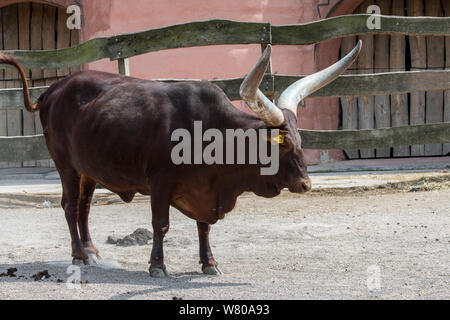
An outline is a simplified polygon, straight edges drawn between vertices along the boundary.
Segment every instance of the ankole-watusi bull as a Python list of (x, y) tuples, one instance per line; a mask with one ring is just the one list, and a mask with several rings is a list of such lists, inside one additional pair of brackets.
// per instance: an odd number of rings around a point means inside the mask
[[(234, 208), (238, 196), (247, 191), (265, 197), (276, 197), (284, 187), (295, 193), (301, 193), (311, 190), (311, 185), (301, 146), (301, 138), (297, 130), (296, 108), (302, 99), (334, 80), (348, 68), (358, 56), (361, 46), (359, 42), (354, 50), (337, 63), (326, 69), (295, 82), (282, 93), (276, 106), (258, 89), (270, 60), (271, 50), (270, 45), (240, 86), (240, 95), (257, 116), (251, 115), (236, 108), (220, 88), (208, 82), (199, 81), (168, 83), (144, 80), (108, 73), (92, 71), (79, 72), (56, 82), (39, 98), (36, 104), (31, 103), (26, 79), (22, 67), (11, 57), (0, 54), (0, 63), (13, 65), (20, 71), (23, 81), (24, 105), (29, 112), (39, 111), (47, 147), (61, 178), (63, 193), (61, 202), (70, 231), (73, 257), (75, 261), (88, 261), (90, 255), (98, 255), (98, 251), (91, 240), (88, 222), (90, 205), (96, 185), (99, 184), (117, 194), (126, 202), (130, 202), (136, 193), (151, 195), (152, 221), (154, 235), (150, 263), (150, 276), (161, 277), (167, 275), (163, 259), (163, 239), (169, 228), (169, 207), (173, 206), (189, 217), (197, 221), (200, 257), (203, 272), (210, 274), (220, 274), (209, 244), (210, 225), (221, 219)], [(279, 130), (285, 138), (279, 140), (279, 171), (273, 175), (261, 175), (261, 164), (227, 164), (175, 165), (171, 160), (171, 150), (174, 144), (170, 136), (175, 129), (183, 128), (192, 133), (194, 121), (202, 121), (203, 128), (230, 129), (256, 129)], [(267, 144), (274, 142), (268, 137)]]

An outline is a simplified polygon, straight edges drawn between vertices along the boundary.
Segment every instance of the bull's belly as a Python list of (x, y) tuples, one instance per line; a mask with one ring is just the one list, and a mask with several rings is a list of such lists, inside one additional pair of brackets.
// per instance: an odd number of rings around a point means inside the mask
[(197, 221), (212, 224), (216, 223), (219, 219), (216, 212), (216, 208), (214, 206), (202, 204), (202, 205), (195, 204), (191, 199), (186, 198), (186, 195), (178, 197), (174, 197), (172, 201), (171, 205), (177, 209), (188, 217)]
[(195, 187), (181, 186), (177, 187), (172, 195), (171, 201), (171, 205), (179, 210), (187, 216), (197, 221), (212, 224), (216, 222), (219, 218), (217, 214), (217, 198), (216, 193), (201, 186), (197, 185)]
[(221, 192), (218, 190), (212, 190), (209, 188), (194, 184), (195, 187), (183, 186), (177, 187), (172, 196), (171, 205), (178, 209), (187, 216), (197, 221), (212, 224), (224, 218), (226, 213), (230, 212), (234, 207), (236, 203), (236, 197), (225, 197), (221, 196)]
[(130, 170), (129, 170), (104, 167), (93, 170), (83, 167), (76, 169), (80, 174), (88, 177), (106, 189), (118, 195), (126, 202), (131, 202), (137, 192), (146, 195), (151, 195), (150, 188), (147, 177), (144, 174), (140, 174)]

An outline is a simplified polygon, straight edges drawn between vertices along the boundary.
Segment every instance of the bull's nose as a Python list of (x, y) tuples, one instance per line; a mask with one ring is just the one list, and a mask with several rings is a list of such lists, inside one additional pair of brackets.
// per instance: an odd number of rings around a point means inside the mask
[(311, 190), (312, 186), (311, 179), (309, 178), (307, 179), (302, 179), (300, 180), (300, 184), (303, 190), (303, 192), (307, 192)]
[(295, 182), (295, 183), (288, 187), (289, 191), (293, 193), (304, 193), (310, 191), (312, 187), (311, 179), (309, 177), (305, 179), (297, 179)]

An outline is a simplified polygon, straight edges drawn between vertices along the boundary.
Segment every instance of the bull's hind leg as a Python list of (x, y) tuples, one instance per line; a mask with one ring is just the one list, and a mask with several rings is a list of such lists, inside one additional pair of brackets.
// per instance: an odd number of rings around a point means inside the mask
[(88, 259), (88, 255), (84, 250), (78, 231), (78, 211), (80, 191), (80, 176), (75, 170), (71, 169), (59, 170), (63, 189), (63, 194), (61, 204), (65, 212), (65, 216), (67, 221), (71, 237), (72, 255), (75, 264), (81, 261), (87, 263)]
[(99, 252), (97, 248), (94, 245), (91, 238), (89, 230), (89, 216), (91, 203), (94, 192), (95, 191), (96, 183), (95, 181), (83, 175), (80, 182), (80, 193), (78, 209), (78, 225), (82, 246), (85, 252), (90, 256), (96, 256), (96, 258), (99, 258), (98, 254)]
[(197, 226), (199, 238), (199, 246), (200, 262), (202, 265), (202, 269), (203, 273), (210, 275), (220, 275), (224, 273), (218, 268), (218, 264), (214, 258), (210, 247), (209, 240), (209, 236), (211, 225), (207, 223), (197, 222)]
[(153, 245), (151, 255), (149, 272), (151, 277), (162, 278), (168, 275), (164, 262), (163, 243), (164, 237), (169, 229), (169, 218), (170, 196), (170, 189), (167, 182), (162, 177), (158, 182), (151, 186), (152, 193), (151, 198), (152, 217), (153, 235)]

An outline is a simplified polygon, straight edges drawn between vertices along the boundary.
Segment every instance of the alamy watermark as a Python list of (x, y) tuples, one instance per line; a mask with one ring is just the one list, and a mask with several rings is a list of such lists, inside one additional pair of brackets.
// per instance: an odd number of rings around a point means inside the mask
[(367, 20), (366, 25), (369, 30), (373, 30), (377, 29), (377, 30), (381, 29), (381, 8), (376, 5), (372, 5), (367, 8), (367, 14), (371, 14), (371, 15)]
[(73, 30), (75, 29), (80, 30), (81, 28), (81, 8), (77, 5), (72, 5), (68, 7), (66, 12), (70, 15), (67, 20), (66, 24), (68, 29)]
[[(194, 121), (193, 138), (191, 132), (182, 128), (174, 130), (171, 136), (171, 142), (178, 142), (173, 148), (171, 152), (171, 160), (175, 165), (188, 164), (205, 164), (209, 165), (216, 164), (226, 164), (230, 165), (235, 164), (260, 164), (264, 166), (260, 170), (261, 175), (274, 175), (278, 172), (279, 166), (279, 144), (283, 143), (284, 137), (278, 129), (248, 129), (244, 131), (243, 129), (228, 129), (222, 130), (211, 128), (203, 132), (202, 121)], [(204, 147), (205, 142), (211, 142), (208, 144)]]
[[(67, 12), (70, 16), (68, 17), (66, 25), (68, 29), (73, 30), (75, 29), (80, 30), (81, 28), (81, 19), (82, 19), (80, 6), (76, 5), (72, 5), (67, 8)], [(377, 5), (370, 5), (367, 9), (367, 14), (371, 15), (367, 20), (366, 25), (369, 30), (381, 29), (381, 8)]]
[(80, 283), (81, 281), (81, 268), (75, 265), (71, 265), (67, 268), (66, 273), (70, 275), (69, 276), (66, 281), (66, 284), (67, 288), (72, 290), (75, 289), (80, 289), (81, 287)]
[(375, 265), (372, 265), (367, 268), (367, 278), (366, 283), (368, 290), (372, 292), (379, 291), (381, 290), (381, 270), (379, 266)]

